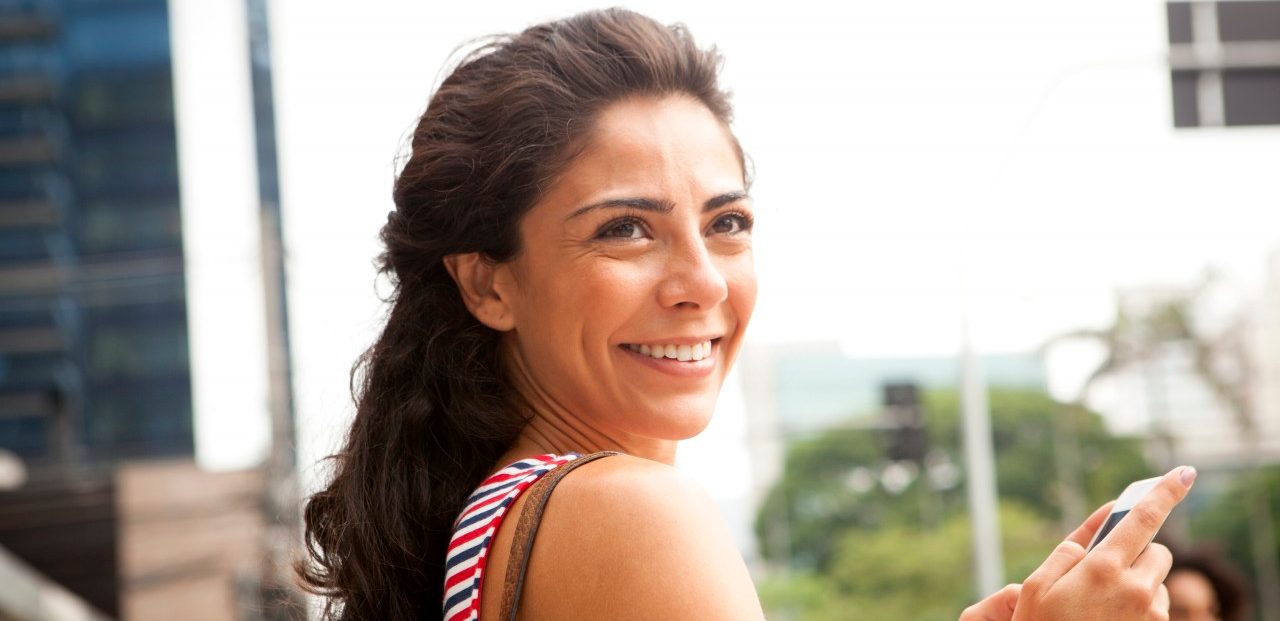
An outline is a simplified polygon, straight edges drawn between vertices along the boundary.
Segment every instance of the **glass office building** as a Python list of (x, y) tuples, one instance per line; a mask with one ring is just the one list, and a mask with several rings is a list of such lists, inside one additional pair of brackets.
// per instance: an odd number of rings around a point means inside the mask
[(21, 455), (32, 467), (60, 462), (101, 463), (143, 456), (190, 455), (193, 449), (191, 393), (168, 15), (166, 0), (0, 0), (0, 447)]

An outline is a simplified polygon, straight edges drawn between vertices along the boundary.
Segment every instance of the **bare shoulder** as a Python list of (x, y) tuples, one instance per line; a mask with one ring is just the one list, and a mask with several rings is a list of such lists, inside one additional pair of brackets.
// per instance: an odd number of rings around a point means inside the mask
[(549, 500), (533, 550), (521, 608), (521, 618), (529, 620), (602, 618), (619, 619), (763, 619), (760, 605), (745, 566), (720, 515), (707, 493), (675, 468), (641, 458), (619, 455), (585, 464), (563, 479)]

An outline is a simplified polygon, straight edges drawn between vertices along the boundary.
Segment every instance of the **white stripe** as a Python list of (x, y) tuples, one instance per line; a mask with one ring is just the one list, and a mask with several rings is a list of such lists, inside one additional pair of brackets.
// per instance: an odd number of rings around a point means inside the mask
[[(485, 510), (498, 509), (486, 519), (475, 522), (461, 529), (457, 530), (451, 538), (451, 542), (471, 532), (500, 519), (506, 512), (510, 505), (502, 506), (509, 499), (518, 496), (521, 491), (517, 485), (498, 499), (483, 508)], [(484, 511), (473, 511), (464, 514), (457, 522), (462, 522), (474, 515)], [(451, 551), (448, 556), (453, 556)]]
[[(470, 595), (455, 605), (451, 611), (444, 616), (447, 618), (461, 608), (468, 606), (478, 598), (480, 594), (479, 586), (483, 574), (483, 570), (478, 569), (471, 579), (462, 581), (446, 594), (442, 601), (448, 601), (449, 598), (463, 590), (471, 590)], [(473, 565), (478, 564), (479, 560), (486, 556), (484, 549), (477, 556), (469, 565)]]
[[(460, 553), (466, 552), (482, 544), (493, 536), (497, 529), (490, 527), (488, 531), (469, 542), (463, 547), (458, 548), (457, 552), (451, 552), (449, 555), (450, 558)], [(481, 557), (485, 556), (485, 551), (481, 550), (476, 556), (455, 566), (446, 574), (445, 578), (446, 582), (451, 578), (467, 568), (475, 565)]]
[[(487, 543), (491, 543), (509, 507), (508, 501), (522, 494), (521, 485), (527, 482), (531, 483), (555, 468), (578, 457), (565, 455), (545, 459), (538, 457), (519, 461), (494, 474), (522, 474), (477, 489), (471, 497), (479, 495), (484, 491), (497, 489), (505, 485), (511, 487), (497, 496), (482, 498), (469, 504), (455, 522), (461, 522), (483, 511), (495, 510), (487, 519), (479, 521), (453, 533), (446, 561), (482, 545), (476, 556), (453, 567), (445, 576), (445, 582), (462, 572), (475, 568), (472, 578), (459, 583), (445, 593), (442, 602), (464, 591), (472, 590), (468, 596), (445, 613), (444, 618), (448, 619), (476, 602), (480, 595), (480, 584), (484, 571), (479, 566), (488, 553)], [(478, 530), (485, 529), (484, 533), (459, 547), (453, 548), (453, 542)], [(467, 619), (473, 621), (478, 618), (478, 611), (473, 610)], [(477, 505), (489, 500), (482, 508)]]
[[(514, 483), (510, 489), (494, 497), (488, 497), (472, 503), (465, 508), (456, 522), (460, 523), (477, 514), (502, 504), (503, 500), (492, 500), (495, 498), (503, 498), (518, 495), (518, 491), (520, 484), (530, 480), (530, 475), (525, 477), (504, 482), (505, 483)], [(492, 501), (482, 507), (476, 506), (485, 501)]]
[(460, 602), (444, 614), (444, 618), (448, 619), (470, 606), (472, 598), (468, 598)]
[[(521, 476), (511, 476), (511, 477), (492, 483), (487, 484), (477, 488), (468, 498), (480, 496), (490, 491), (501, 487), (505, 485), (509, 485), (514, 481), (520, 480)], [(501, 472), (493, 476), (512, 474), (519, 474), (517, 473), (505, 473)]]

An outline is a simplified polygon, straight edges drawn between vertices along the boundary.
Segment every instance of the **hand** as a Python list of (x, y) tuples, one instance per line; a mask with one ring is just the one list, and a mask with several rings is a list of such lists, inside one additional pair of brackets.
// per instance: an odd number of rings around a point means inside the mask
[(1055, 549), (1048, 559), (1024, 582), (1012, 619), (1016, 621), (1128, 620), (1167, 621), (1169, 601), (1163, 582), (1170, 569), (1172, 557), (1168, 549), (1161, 544), (1149, 543), (1169, 513), (1186, 495), (1195, 477), (1195, 468), (1181, 467), (1170, 471), (1087, 556), (1086, 546), (1109, 513), (1110, 503), (1102, 507)]
[(959, 617), (959, 621), (1011, 621), (1018, 601), (1021, 588), (1020, 584), (1010, 584), (994, 594), (975, 604), (965, 609)]

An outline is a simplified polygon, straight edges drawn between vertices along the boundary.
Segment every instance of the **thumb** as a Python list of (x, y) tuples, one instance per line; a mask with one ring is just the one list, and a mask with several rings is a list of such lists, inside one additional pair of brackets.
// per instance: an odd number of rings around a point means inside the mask
[(1021, 590), (1021, 584), (1010, 584), (994, 594), (975, 604), (966, 609), (960, 616), (960, 621), (1011, 621)]

